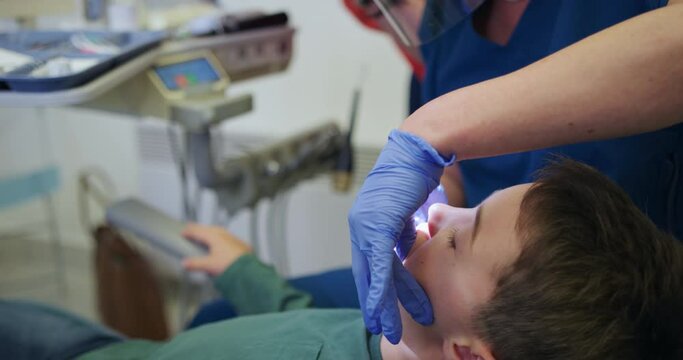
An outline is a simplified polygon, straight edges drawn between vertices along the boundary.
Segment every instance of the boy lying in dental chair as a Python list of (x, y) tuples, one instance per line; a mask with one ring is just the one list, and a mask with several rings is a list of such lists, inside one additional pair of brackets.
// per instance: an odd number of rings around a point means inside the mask
[(548, 166), (535, 183), (511, 187), (494, 193), (474, 210), (437, 205), (430, 208), (429, 231), (421, 232), (404, 264), (429, 295), (434, 310), (435, 324), (423, 328), (403, 312), (404, 335), (398, 346), (367, 332), (359, 310), (309, 310), (310, 297), (292, 288), (271, 269), (257, 260), (246, 245), (222, 229), (190, 225), (184, 235), (209, 246), (208, 257), (186, 260), (186, 267), (214, 274), (216, 287), (235, 307), (242, 317), (210, 324), (180, 334), (165, 343), (122, 339), (118, 335), (57, 310), (27, 303), (0, 302), (0, 346), (4, 359), (70, 358), (103, 359), (169, 358), (176, 359), (486, 359), (683, 359), (683, 251), (679, 243), (659, 230), (632, 204), (627, 195), (602, 175), (583, 165), (566, 160)]

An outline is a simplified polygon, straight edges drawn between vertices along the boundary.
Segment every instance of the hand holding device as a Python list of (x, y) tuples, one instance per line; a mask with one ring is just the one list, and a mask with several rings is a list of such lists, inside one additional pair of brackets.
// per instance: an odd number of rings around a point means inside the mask
[(198, 256), (186, 258), (183, 262), (183, 266), (188, 270), (197, 271), (202, 271), (214, 276), (220, 275), (240, 257), (245, 254), (253, 252), (251, 247), (221, 227), (211, 226), (207, 226), (196, 224), (188, 224), (181, 234), (188, 239), (204, 245), (208, 248), (208, 254), (204, 256)]
[(113, 203), (106, 208), (106, 218), (108, 223), (116, 228), (130, 232), (151, 245), (178, 260), (190, 256), (201, 256), (206, 254), (206, 247), (188, 242), (181, 234), (186, 224), (173, 218), (135, 198), (130, 198)]

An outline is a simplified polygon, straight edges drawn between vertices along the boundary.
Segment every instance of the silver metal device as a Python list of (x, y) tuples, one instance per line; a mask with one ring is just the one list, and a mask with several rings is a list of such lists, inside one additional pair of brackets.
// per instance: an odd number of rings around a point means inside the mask
[[(168, 40), (159, 48), (148, 51), (81, 86), (65, 90), (39, 93), (0, 91), (0, 106), (17, 107), (73, 106), (137, 116), (148, 116), (164, 119), (170, 119), (172, 109), (176, 104), (187, 105), (188, 99), (195, 103), (205, 100), (222, 112), (235, 116), (251, 110), (251, 95), (226, 96), (225, 91), (230, 83), (278, 72), (287, 68), (290, 60), (294, 29), (288, 26), (279, 26), (240, 33), (194, 39)], [(218, 86), (201, 84), (180, 89), (164, 89), (154, 80), (160, 67), (183, 64), (191, 60), (205, 59), (216, 73)], [(194, 68), (186, 69), (185, 76), (197, 72)]]
[(335, 124), (327, 123), (260, 149), (250, 151), (239, 157), (215, 161), (212, 151), (212, 140), (210, 128), (189, 132), (187, 141), (197, 180), (200, 186), (215, 190), (220, 202), (229, 215), (233, 215), (241, 209), (251, 207), (264, 198), (272, 198), (277, 194), (291, 188), (302, 181), (332, 170), (338, 156), (343, 139), (341, 132)]
[[(365, 7), (376, 6), (376, 15), (381, 15), (399, 40), (407, 47), (415, 47), (433, 41), (464, 20), (483, 4), (486, 0), (372, 0), (372, 6), (369, 0), (357, 0), (359, 5)], [(375, 9), (367, 9), (372, 12)]]
[(178, 259), (194, 256), (201, 256), (205, 255), (207, 251), (203, 246), (190, 242), (181, 236), (182, 231), (185, 224), (166, 215), (160, 211), (134, 198), (130, 198), (115, 202), (107, 207), (105, 216), (108, 223), (119, 229), (124, 229), (132, 233), (139, 238), (145, 239), (150, 242), (153, 246)]

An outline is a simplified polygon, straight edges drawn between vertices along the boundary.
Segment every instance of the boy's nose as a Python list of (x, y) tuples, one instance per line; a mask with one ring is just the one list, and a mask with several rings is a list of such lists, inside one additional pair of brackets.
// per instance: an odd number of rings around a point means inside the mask
[(432, 237), (436, 235), (444, 225), (446, 217), (447, 211), (451, 207), (445, 204), (436, 203), (429, 207), (428, 214), (428, 227), (430, 236)]
[(464, 208), (454, 207), (444, 204), (433, 204), (428, 211), (428, 224), (430, 237), (434, 237), (441, 230), (447, 227), (454, 226), (461, 227), (471, 223), (476, 213), (476, 208)]

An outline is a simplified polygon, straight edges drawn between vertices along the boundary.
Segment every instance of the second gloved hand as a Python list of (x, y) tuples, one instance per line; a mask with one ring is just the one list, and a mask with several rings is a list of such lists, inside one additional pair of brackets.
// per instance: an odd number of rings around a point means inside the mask
[(398, 300), (417, 322), (426, 325), (433, 323), (433, 314), (430, 302), (423, 290), (413, 277), (403, 266), (394, 250), (400, 242), (407, 249), (414, 240), (415, 234), (412, 216), (437, 186), (444, 167), (451, 164), (454, 159), (446, 160), (430, 145), (422, 139), (409, 133), (393, 130), (374, 167), (365, 181), (349, 214), (349, 221), (352, 244), (352, 265), (362, 311), (366, 325), (370, 331), (376, 334), (382, 332), (389, 341), (395, 344), (400, 340), (402, 331)]

